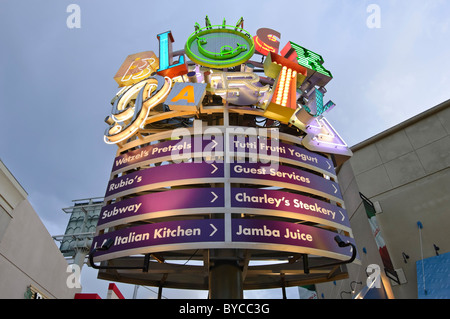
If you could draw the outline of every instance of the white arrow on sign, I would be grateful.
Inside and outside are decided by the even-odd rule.
[[[335,190],[334,193],[336,194],[338,189],[336,187],[333,183],[332,185]]]
[[[212,190],[211,193],[214,197],[210,202],[211,203],[212,203],[218,198],[218,194],[217,196]]]
[[[218,169],[214,164],[210,164],[214,167],[214,170],[210,173],[212,174],[216,173],[214,172]]]
[[[342,222],[345,218],[345,215],[339,210],[339,211],[342,216],[342,220],[341,220]]]
[[[219,144],[214,140],[212,140],[212,144],[213,143],[215,144],[210,148],[213,149]]]
[[[330,163],[328,162],[330,161],[326,161],[326,162],[328,165],[328,169],[332,168],[331,167]]]
[[[214,235],[217,230],[217,228],[212,224],[209,225],[213,228],[213,229],[212,233],[209,235],[210,237]]]

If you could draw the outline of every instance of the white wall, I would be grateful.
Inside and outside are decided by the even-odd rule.
[[[31,285],[35,287],[44,295],[49,298],[73,298],[75,293],[80,292],[80,289],[68,289],[66,282],[69,275],[66,271],[68,265],[51,236],[26,198],[27,194],[6,168],[0,160],[0,218],[3,225],[0,229],[0,299],[23,299],[28,286]]]

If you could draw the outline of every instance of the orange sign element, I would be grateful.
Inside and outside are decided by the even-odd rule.
[[[255,45],[255,50],[263,55],[267,55],[271,52],[278,54],[279,47],[280,43],[279,38],[280,40],[281,34],[273,29],[265,28],[261,28],[257,30],[257,35],[253,37]]]
[[[273,94],[269,103],[264,112],[264,116],[273,119],[283,122],[288,123],[290,119],[297,109],[297,89],[302,84],[306,77],[307,73],[307,69],[300,65],[281,56],[271,52],[267,57],[264,63],[264,73],[268,76],[276,79],[273,88]]]
[[[170,110],[175,111],[192,111],[197,112],[201,104],[206,93],[206,83],[191,83],[175,82],[170,93],[168,95],[164,104],[168,106]]]
[[[170,100],[173,102],[177,102],[180,100],[186,100],[188,104],[189,103],[193,103],[195,102],[194,95],[194,87],[192,86],[186,86],[173,98]]]
[[[128,56],[123,63],[114,77],[114,80],[118,83],[119,87],[127,86],[132,85],[152,75],[158,69],[159,65],[159,60],[153,51],[146,51],[144,52],[137,53]]]

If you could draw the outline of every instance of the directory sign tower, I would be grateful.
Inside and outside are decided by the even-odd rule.
[[[198,23],[193,24],[193,32],[184,42],[169,31],[157,34],[154,41],[159,41],[159,56],[151,51],[135,53],[127,57],[114,78],[119,85],[119,91],[112,101],[112,112],[105,120],[108,125],[104,137],[105,142],[118,146],[90,254],[92,266],[99,269],[99,278],[150,286],[209,290],[211,298],[241,298],[243,290],[296,286],[347,278],[346,263],[358,261],[348,217],[334,169],[351,156],[351,151],[324,116],[335,106],[332,100],[324,104],[325,86],[333,78],[320,55],[290,41],[284,47],[280,46],[280,32],[262,27],[255,36],[244,30],[244,18],[231,25],[224,21],[214,26],[206,16],[204,28]],[[174,50],[178,42],[182,49]]]

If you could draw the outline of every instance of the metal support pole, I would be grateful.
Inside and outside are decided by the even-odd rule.
[[[137,285],[134,286],[133,298],[131,299],[137,299],[137,293],[139,286]]]
[[[228,249],[222,249],[218,250],[210,250],[209,289],[209,299],[243,299],[243,269],[239,266],[236,250]],[[229,142],[229,136],[225,133],[224,149],[225,153],[224,173],[225,181],[224,191],[225,193],[225,207],[229,208],[231,204],[230,167],[231,160],[228,148]],[[231,228],[231,213],[224,214],[226,215],[210,216],[213,218],[224,218],[226,234],[225,240],[231,241],[231,238],[227,238],[227,234],[231,234],[231,231],[226,232]],[[230,123],[228,104],[224,99],[223,103],[224,107],[223,124],[226,128],[235,123]]]
[[[163,287],[161,284],[158,288],[158,299],[162,299],[162,291]]]
[[[242,271],[238,264],[237,260],[228,260],[224,259],[222,260],[215,260],[213,265],[210,270],[209,275],[209,295],[210,299],[243,299],[243,292]]]
[[[304,273],[307,274],[309,274],[310,270],[309,272],[308,256],[307,254],[302,254],[303,264]]]
[[[88,250],[84,249],[78,249],[77,248],[76,253],[74,257],[74,261],[73,264],[75,264],[79,266],[80,270],[80,272],[85,262],[85,258],[88,253]]]
[[[285,276],[283,272],[281,275],[281,281],[282,295],[282,299],[287,299],[286,291]]]

